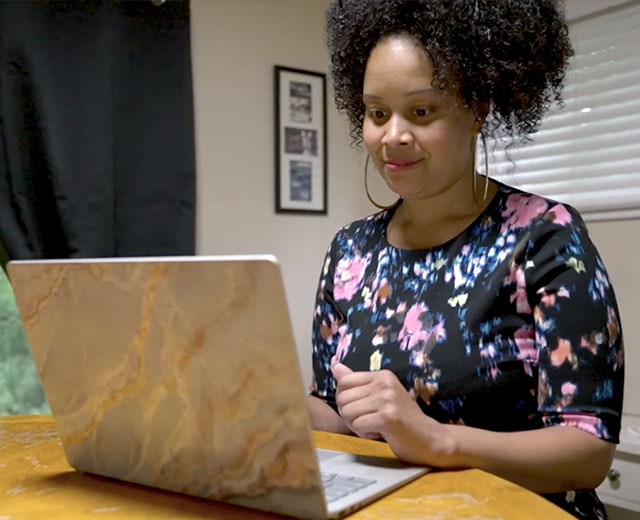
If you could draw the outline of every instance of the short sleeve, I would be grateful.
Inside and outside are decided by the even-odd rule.
[[[624,363],[622,333],[618,310],[613,289],[603,263],[589,236],[585,225],[577,210],[557,203],[533,224],[527,248],[524,270],[527,288],[527,296],[532,305],[534,317],[535,339],[538,350],[538,408],[545,426],[567,425],[576,427],[608,441],[619,442],[624,376]]]
[[[336,251],[338,247],[338,236],[336,236],[329,247],[325,257],[319,281],[313,313],[312,330],[312,373],[311,394],[324,400],[337,411],[337,407],[335,403],[335,395],[336,383],[331,371],[331,361],[338,348],[340,340],[340,326],[346,321],[334,302],[334,281],[336,258]]]

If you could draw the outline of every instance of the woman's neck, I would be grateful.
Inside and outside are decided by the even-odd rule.
[[[391,245],[405,249],[427,249],[444,243],[458,235],[463,231],[484,211],[495,195],[498,190],[498,184],[489,181],[486,198],[484,197],[485,183],[484,178],[478,178],[475,191],[472,178],[469,186],[464,185],[459,190],[449,190],[428,198],[412,199],[405,199],[395,211],[387,228],[387,239]]]

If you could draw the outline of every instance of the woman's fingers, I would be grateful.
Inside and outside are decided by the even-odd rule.
[[[396,423],[401,410],[405,408],[409,401],[414,402],[395,375],[387,370],[376,372],[354,372],[343,365],[337,363],[333,368],[338,383],[337,387],[336,400],[340,414],[354,432],[361,437],[370,438],[379,438]]]
[[[341,363],[336,363],[331,368],[333,374],[336,380],[337,384],[339,390],[343,390],[364,385],[370,382],[375,374],[374,372],[355,372],[350,369]]]

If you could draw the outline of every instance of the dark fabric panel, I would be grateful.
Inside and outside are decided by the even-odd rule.
[[[0,123],[2,146],[0,153],[0,242],[10,258],[50,258],[178,254],[193,254],[195,219],[195,171],[188,1],[175,0],[157,7],[147,0],[119,2],[110,0],[0,2]]]
[[[114,127],[127,129],[136,139],[116,140],[115,174],[119,195],[116,207],[117,250],[120,255],[155,254],[173,253],[174,244],[184,244],[184,252],[194,252],[194,236],[195,164],[193,159],[194,139],[193,108],[188,15],[187,3],[165,3],[159,8],[148,2],[122,2],[115,5],[117,16],[123,20],[119,46],[125,50],[114,57]],[[191,161],[184,161],[185,150],[191,151]],[[162,170],[172,171],[172,176],[162,178]],[[155,14],[162,9],[172,14],[161,16]],[[128,222],[145,222],[144,226],[135,225],[129,226]],[[135,41],[135,47],[126,43]]]

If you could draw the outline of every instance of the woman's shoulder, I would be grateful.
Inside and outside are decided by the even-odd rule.
[[[559,201],[498,182],[499,190],[500,204],[495,205],[494,209],[497,219],[501,221],[502,231],[515,231],[542,226],[582,228],[584,224],[582,217],[577,209],[570,205]]]
[[[385,230],[393,210],[383,210],[359,219],[355,220],[341,227],[336,233],[334,237],[334,242],[367,240],[367,242],[372,239],[381,238]]]
[[[334,235],[327,252],[327,258],[335,262],[343,258],[366,257],[371,258],[372,251],[378,248],[384,241],[384,236],[386,229],[386,225],[391,215],[388,210],[383,210],[363,218],[355,220],[341,227]]]

